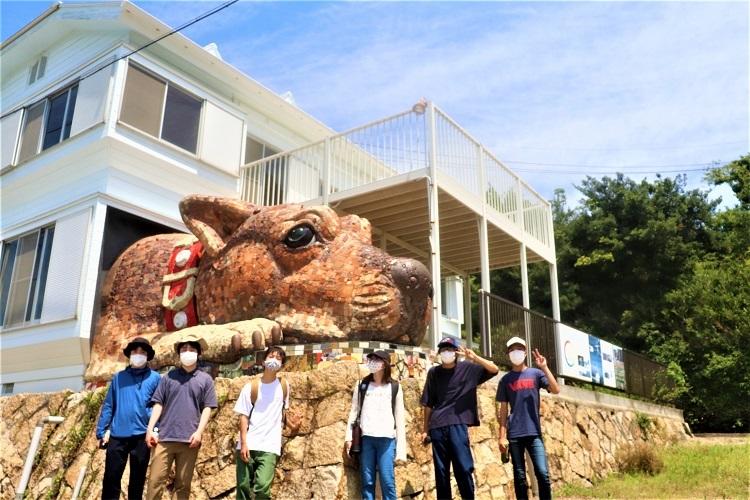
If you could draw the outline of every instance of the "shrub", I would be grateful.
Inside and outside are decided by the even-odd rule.
[[[643,473],[653,475],[661,472],[664,468],[664,462],[652,445],[645,443],[637,443],[622,449],[618,452],[616,458],[619,471],[623,473]]]

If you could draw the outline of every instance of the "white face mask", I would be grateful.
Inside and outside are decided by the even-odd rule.
[[[269,358],[264,361],[264,365],[266,369],[268,369],[272,371],[276,371],[280,369],[282,365],[281,361],[275,358]]]
[[[367,367],[370,373],[375,373],[384,369],[384,365],[383,361],[369,360],[368,360],[366,364]]]
[[[509,357],[512,364],[515,365],[521,365],[524,361],[526,357],[526,353],[522,350],[514,350],[509,353]]]
[[[198,353],[194,351],[185,351],[180,353],[180,361],[183,366],[190,366],[194,365],[197,361]]]
[[[451,350],[441,351],[440,356],[442,363],[446,364],[450,364],[456,361],[456,352]]]
[[[144,366],[146,364],[147,360],[147,356],[142,354],[131,354],[129,359],[130,361],[131,366],[135,367],[136,368],[140,368]]]

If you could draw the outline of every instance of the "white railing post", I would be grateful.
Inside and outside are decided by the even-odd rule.
[[[331,137],[326,137],[324,144],[324,160],[322,176],[323,191],[322,196],[323,204],[328,206],[330,191],[331,165]]]
[[[429,239],[431,250],[430,260],[433,285],[433,302],[431,336],[431,348],[435,350],[440,339],[441,324],[441,271],[440,250],[439,217],[438,205],[439,201],[437,179],[437,155],[435,111],[434,104],[430,101],[427,108],[427,115],[428,155],[430,177],[428,187],[428,194],[430,233]]]
[[[523,198],[521,180],[519,176],[515,176],[516,184],[516,192],[517,214],[517,223],[521,229],[525,239],[526,233],[525,214],[523,204]]]

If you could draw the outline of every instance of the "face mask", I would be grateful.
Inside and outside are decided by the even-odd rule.
[[[138,368],[142,367],[146,364],[147,360],[147,356],[142,354],[131,354],[130,358],[130,363],[132,367]]]
[[[509,353],[509,357],[512,364],[515,365],[520,365],[524,362],[526,355],[525,351],[519,350],[514,350]]]
[[[375,373],[384,369],[384,363],[381,361],[367,361],[366,365],[370,373]]]
[[[450,364],[454,362],[456,358],[456,353],[455,351],[445,350],[447,351],[441,351],[440,356],[442,363],[446,364]]]
[[[272,371],[276,371],[280,369],[282,365],[281,361],[277,359],[273,358],[269,358],[271,359],[266,359],[264,362],[264,366],[268,369]]]
[[[180,361],[183,366],[190,366],[194,365],[197,361],[198,353],[193,351],[186,351],[180,353]]]

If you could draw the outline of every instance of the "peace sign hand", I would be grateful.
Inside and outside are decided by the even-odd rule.
[[[539,353],[538,349],[534,349],[533,351],[534,361],[535,364],[538,368],[543,369],[547,367],[547,362],[545,357]]]

